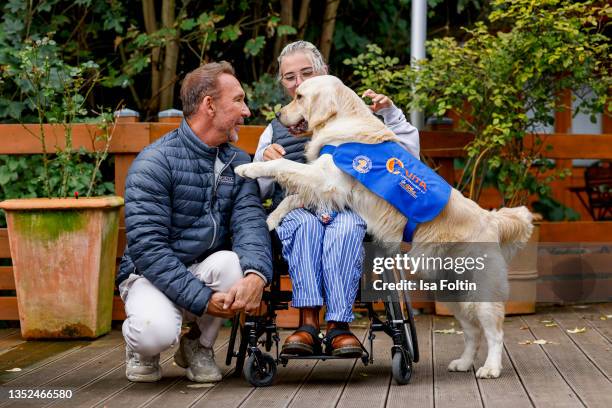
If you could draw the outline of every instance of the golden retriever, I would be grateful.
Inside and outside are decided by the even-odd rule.
[[[380,243],[400,242],[407,219],[402,213],[335,166],[331,155],[318,155],[324,145],[338,145],[349,142],[373,144],[397,140],[396,136],[379,120],[373,115],[362,99],[335,77],[327,75],[311,78],[300,85],[293,101],[281,109],[278,119],[291,130],[301,130],[312,134],[312,138],[306,148],[307,165],[281,159],[242,165],[236,168],[236,174],[247,178],[274,177],[290,194],[268,218],[268,226],[272,231],[289,211],[300,206],[313,209],[352,209],[366,221],[368,232]],[[417,227],[413,239],[413,246],[422,243],[484,242],[499,244],[527,242],[532,232],[532,215],[525,207],[503,208],[497,211],[486,211],[453,188],[448,203],[436,218]],[[475,372],[478,378],[496,378],[500,376],[503,338],[504,302],[450,302],[448,305],[463,328],[465,343],[463,354],[447,366],[450,371],[470,371],[483,333],[488,346],[486,362]],[[508,295],[507,259],[493,260],[493,270],[489,280],[490,289],[504,296]]]

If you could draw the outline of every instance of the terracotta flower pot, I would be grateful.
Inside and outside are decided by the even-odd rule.
[[[101,197],[103,198],[27,199],[7,200],[0,203],[0,208],[6,211],[10,246],[17,296],[22,336],[27,339],[50,338],[95,338],[110,331],[111,324],[119,219],[119,212],[124,200],[120,197]]]
[[[535,313],[536,303],[536,296],[538,272],[538,256],[537,245],[539,241],[539,237],[540,223],[534,223],[533,232],[525,247],[518,251],[508,266],[508,276],[510,292],[509,301],[506,302],[505,309],[506,315],[523,314],[530,314]],[[435,314],[440,315],[448,316],[453,314],[443,303],[435,302]]]
[[[535,223],[532,234],[525,247],[517,252],[510,264],[508,270],[508,275],[510,287],[510,299],[506,304],[506,314],[528,314],[535,313],[536,301],[536,294],[538,274],[538,254],[537,245],[539,241],[539,233],[540,227],[539,223]]]

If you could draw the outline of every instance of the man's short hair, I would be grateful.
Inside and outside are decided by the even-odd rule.
[[[218,62],[213,62],[205,64],[188,73],[183,80],[180,92],[180,96],[182,103],[184,117],[189,118],[192,114],[196,112],[198,108],[205,96],[217,97],[219,93],[217,79],[222,74],[229,74],[235,77],[235,70],[229,62],[223,61]]]

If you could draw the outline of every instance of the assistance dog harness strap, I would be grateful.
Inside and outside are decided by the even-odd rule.
[[[320,150],[320,155],[330,154],[336,166],[356,179],[371,191],[392,205],[408,218],[403,234],[403,241],[411,242],[415,231],[419,224],[433,220],[443,209],[449,200],[452,187],[440,176],[431,169],[415,158],[396,142],[384,142],[379,144],[345,143],[338,146],[326,145]]]

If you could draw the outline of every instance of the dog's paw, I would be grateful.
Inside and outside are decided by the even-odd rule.
[[[274,230],[281,224],[282,220],[286,214],[286,212],[281,211],[280,206],[279,204],[279,208],[276,209],[269,214],[266,221],[268,226],[269,231],[273,231]],[[282,201],[281,204],[282,206]]]
[[[461,359],[452,360],[448,367],[448,371],[455,372],[460,371],[458,372],[462,372],[469,371],[470,370],[472,366],[472,362],[463,360]]]
[[[477,378],[486,379],[498,378],[500,376],[501,372],[501,367],[489,367],[483,366],[478,369],[476,373]]]
[[[268,217],[266,221],[269,231],[273,231],[274,230],[280,225],[281,219],[273,214],[272,212]]]
[[[236,167],[235,169],[235,173],[240,176],[244,178],[257,178],[258,176],[256,173],[256,163],[250,163],[248,164],[244,164]]]

